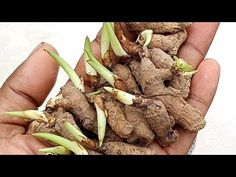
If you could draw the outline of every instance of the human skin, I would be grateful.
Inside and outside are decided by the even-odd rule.
[[[47,144],[33,137],[27,130],[28,123],[19,118],[10,118],[2,115],[3,112],[15,110],[18,111],[32,109],[37,109],[44,101],[56,82],[58,71],[58,66],[43,49],[47,49],[56,52],[55,48],[49,44],[45,43],[41,43],[29,56],[9,77],[5,82],[0,89],[0,154],[40,154],[37,149],[47,147]],[[186,41],[181,47],[178,56],[185,59],[192,65],[194,69],[198,69],[198,71],[193,77],[190,90],[190,94],[186,100],[193,106],[199,109],[204,116],[206,114],[213,99],[217,88],[220,72],[220,66],[214,59],[205,59],[205,56],[212,42],[218,27],[220,23],[193,23],[188,32],[188,37]],[[150,147],[157,154],[187,154],[197,134],[198,133],[190,133],[178,127],[179,136],[176,142],[165,148],[159,146],[157,142],[152,143]],[[100,34],[98,34],[96,38],[92,43],[92,47],[95,55],[98,59],[100,56]],[[81,57],[75,69],[78,74],[86,79],[86,77],[83,59]],[[134,39],[134,35],[126,30],[126,34],[132,39]]]

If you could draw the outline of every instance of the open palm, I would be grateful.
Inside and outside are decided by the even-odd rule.
[[[57,51],[50,45],[42,42],[19,67],[14,72],[6,81],[0,89],[0,113],[15,110],[20,110],[37,109],[42,104],[54,85],[57,77],[58,69],[57,63],[48,56],[46,52],[42,50],[46,48],[55,52]],[[193,67],[198,69],[198,73],[194,74],[191,86],[191,90],[187,101],[192,105],[197,108],[205,115],[214,97],[218,83],[220,72],[220,68],[218,63],[212,59],[204,59],[217,30],[219,23],[194,23],[189,30],[188,40],[181,46],[178,56],[187,60]],[[47,146],[45,144],[32,136],[27,131],[27,122],[18,118],[12,118],[10,119],[1,115],[0,120],[0,154],[38,154],[38,149],[45,147]],[[158,154],[186,154],[189,150],[196,136],[196,132],[191,134],[179,128],[179,138],[175,143],[165,148],[160,147],[156,142],[149,146]],[[93,50],[96,57],[100,57],[100,40],[99,34],[92,44]],[[83,59],[80,59],[75,69],[78,74],[85,78],[86,77]]]

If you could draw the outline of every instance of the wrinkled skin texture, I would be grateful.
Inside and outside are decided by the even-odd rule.
[[[157,69],[158,68],[164,68],[168,69],[173,70],[174,64],[174,62],[170,55],[167,54],[162,50],[158,48],[153,48],[155,49],[150,49],[148,50],[150,57],[150,59]],[[190,90],[191,77],[187,76],[184,76],[180,74],[174,74],[173,77],[170,82],[170,86],[181,92],[181,96],[185,99],[187,98]]]
[[[142,110],[136,107],[125,105],[124,111],[125,111],[126,118],[133,126],[133,130],[129,137],[127,138],[127,142],[138,146],[147,146],[151,143],[153,142],[155,136],[147,122],[145,118]]]
[[[161,146],[167,146],[172,143],[175,142],[178,136],[178,135],[177,131],[172,129],[173,125],[174,127],[175,122],[173,117],[170,117],[164,105],[161,101],[154,100],[149,106],[148,104],[146,109],[144,109],[144,116],[146,119],[151,128],[155,133],[156,134],[156,138],[158,142]]]
[[[170,83],[170,86],[178,90],[180,90],[181,94],[181,96],[184,100],[185,99],[188,97],[190,91],[191,79],[192,77],[182,75],[178,76],[174,75]]]
[[[87,129],[95,133],[97,132],[97,128],[96,113],[94,109],[92,107],[88,102],[86,98],[83,93],[82,94],[79,90],[72,86],[72,85],[70,82],[61,88],[61,93],[66,101],[67,99],[67,104],[62,105],[58,105],[66,109],[68,109],[68,111],[72,112],[75,117],[75,121],[79,122],[80,123]]]
[[[120,105],[118,101],[117,101],[111,97],[107,96],[104,101],[105,107],[106,110],[108,114],[107,121],[109,124],[111,128],[116,134],[122,138],[127,138],[131,133],[133,129],[133,125],[127,121],[124,113],[121,106]]]
[[[78,124],[82,126],[86,129],[93,132],[93,133],[97,134],[97,123],[96,112],[88,102],[86,97],[85,97],[83,93],[82,93],[71,84],[69,81],[66,85],[61,88],[60,94],[62,94],[63,98],[61,99],[57,99],[55,102],[54,109],[60,107],[61,107],[65,110],[71,112],[73,115],[73,117]],[[112,131],[107,126],[107,130],[105,135],[105,139],[121,141],[121,139]],[[50,130],[51,132],[54,130]]]
[[[195,132],[199,130],[205,126],[205,122],[202,115],[200,111],[190,105],[180,96],[178,96],[178,93],[174,88],[165,86],[163,81],[168,79],[168,77],[171,72],[172,71],[167,72],[163,72],[163,69],[160,69],[156,68],[149,58],[141,58],[139,78],[140,80],[138,81],[141,86],[143,91],[145,95],[153,96],[157,95],[155,96],[160,99],[163,103],[168,111],[172,114],[180,125],[187,130]]]
[[[172,56],[175,55],[177,55],[179,48],[186,39],[187,37],[187,32],[186,30],[182,30],[176,33],[167,35],[159,34],[153,34],[152,39],[149,45],[148,44],[148,48],[159,48],[166,52],[167,53]]]
[[[37,109],[44,101],[55,83],[58,70],[58,65],[42,50],[45,48],[49,50],[56,51],[53,47],[44,43],[35,49],[27,59],[8,79],[3,85],[0,90],[0,112],[16,110]],[[198,73],[194,75],[191,85],[190,93],[187,99],[187,102],[201,110],[202,114],[205,115],[210,105],[215,94],[219,78],[220,69],[218,64],[213,59],[203,60],[213,39],[219,23],[194,23],[189,30],[189,36],[185,43],[181,48],[178,55],[183,58],[187,58],[187,61],[192,65],[194,69],[199,69]],[[46,144],[27,133],[26,129],[28,123],[19,118],[11,118],[1,115],[0,118],[0,154],[39,154],[38,149],[46,147]],[[191,146],[193,141],[196,136],[196,133],[191,134],[180,128],[178,128],[179,138],[175,143],[166,148],[162,148],[155,142],[150,145],[150,148],[157,154],[186,154]],[[100,54],[99,41],[99,34],[92,44],[94,50],[95,56],[99,58]],[[84,61],[81,59],[76,67],[76,71],[82,76],[86,78],[84,67]],[[127,35],[133,38],[135,35],[130,33],[126,30]],[[88,86],[85,90],[89,90]],[[201,91],[205,89],[205,93]],[[49,68],[46,71],[45,68]]]
[[[154,151],[149,148],[143,147],[139,147],[134,145],[121,142],[107,142],[109,143],[104,143],[100,149],[101,152],[107,155],[153,155],[155,154]]]
[[[113,73],[119,77],[123,82],[127,89],[127,93],[128,92],[132,94],[141,94],[141,91],[140,91],[138,86],[128,66],[119,64],[116,64],[113,69]]]
[[[127,25],[127,26],[130,31],[143,31],[149,29],[153,30],[154,33],[175,33],[183,29],[187,28],[191,26],[191,23],[189,22],[155,22],[129,22],[125,24]]]
[[[56,110],[53,112],[49,114],[50,113],[45,113],[49,121],[48,123],[43,122],[33,121],[29,126],[28,132],[29,131],[33,133],[43,132],[47,133],[51,133],[63,136],[64,137],[71,140],[75,140],[73,136],[70,134],[68,132],[65,128],[64,125],[66,122],[70,122],[73,126],[78,127],[74,120],[73,116],[69,113],[64,111],[62,108],[58,108],[58,110]]]
[[[149,57],[152,62],[155,66],[157,68],[165,68],[170,69],[174,66],[174,62],[170,55],[169,55],[162,50],[158,48],[153,48],[155,49],[149,49],[148,52],[150,57]]]

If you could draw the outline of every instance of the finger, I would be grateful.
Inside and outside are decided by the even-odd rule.
[[[167,151],[166,153],[165,148],[161,147],[158,143],[159,142],[155,141],[151,143],[148,147],[151,149],[152,149],[153,152],[158,155],[167,155]]]
[[[189,96],[187,100],[190,104],[199,109],[202,113],[204,115],[206,114],[210,106],[215,95],[218,83],[220,74],[220,66],[215,60],[211,59],[207,59],[200,64],[198,69],[198,73],[195,74],[192,80],[191,86],[190,91],[191,89]]]
[[[219,24],[220,23],[203,23],[195,22],[197,23],[193,23],[188,32],[188,37],[184,44],[181,47],[179,51],[178,56],[185,59],[195,68],[197,68],[197,67],[201,61],[205,58],[207,52],[212,42],[218,28]]]
[[[0,139],[5,138],[10,138],[18,134],[24,134],[25,132],[25,128],[21,126],[17,125],[7,124],[0,124]]]
[[[44,148],[48,146],[42,142],[34,137],[30,135],[22,135],[18,134],[10,138],[1,138],[0,141],[1,146],[0,147],[0,154],[15,155],[30,155],[41,154],[38,150],[42,148]]]
[[[50,45],[46,43],[41,43],[30,55],[11,75],[6,81],[3,85],[0,90],[0,113],[7,111],[17,111],[31,109],[35,109],[42,104],[45,99],[51,90],[56,80],[58,69],[59,68],[57,64],[43,49],[47,49],[56,52],[56,50]],[[16,118],[18,119],[1,116],[0,123],[7,123],[18,124],[22,125],[26,123],[22,119]]]
[[[202,61],[198,68],[198,71],[194,76],[192,80],[191,89],[190,94],[187,100],[187,102],[201,111],[204,117],[207,112],[211,104],[216,92],[220,74],[220,66],[215,60],[209,59],[206,60]],[[172,154],[177,153],[186,154],[189,150],[197,134],[195,133],[189,133],[183,130],[184,129],[180,129],[178,130],[179,134],[179,137],[176,142],[169,147],[168,152]]]

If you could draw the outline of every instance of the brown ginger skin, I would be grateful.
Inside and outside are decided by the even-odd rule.
[[[69,82],[63,87],[62,88],[60,94],[62,94],[64,98],[56,100],[56,102],[53,108],[49,108],[52,109],[57,109],[58,107],[62,107],[63,109],[72,113],[74,118],[78,124],[82,126],[86,129],[93,132],[93,133],[97,134],[97,121],[95,109],[89,103],[83,93],[82,93]],[[107,139],[110,141],[123,141],[120,137],[113,132],[108,126],[106,129],[105,140]]]
[[[68,139],[72,140],[75,138],[70,134],[68,133],[64,126],[64,123],[68,122],[72,124],[73,126],[78,127],[75,122],[73,117],[69,112],[65,112],[60,106],[59,108],[51,113],[44,112],[48,120],[48,123],[44,122],[34,121],[30,123],[29,128],[28,128],[30,132],[36,133],[40,132],[49,133],[60,135]]]
[[[139,72],[141,68],[141,65],[139,61],[135,60],[134,60],[129,63],[129,67],[137,83],[139,84],[140,80],[140,76]]]
[[[171,128],[175,125],[175,121],[173,117],[169,115],[163,103],[155,98],[156,99],[149,99],[141,97],[138,97],[138,98],[134,100],[134,106],[139,107],[142,111],[145,119],[155,134],[157,140],[161,146],[167,146],[172,143],[176,141],[178,135],[177,131],[176,131]]]
[[[99,149],[99,151],[107,155],[154,155],[155,153],[149,148],[145,147],[141,147],[130,144],[125,143],[121,142],[110,142],[106,143],[102,143],[104,144]]]
[[[179,48],[182,44],[187,38],[187,32],[186,30],[182,30],[176,33],[167,35],[159,34],[154,34],[152,35],[152,39],[149,45],[148,44],[148,48],[159,48],[166,52],[170,55],[173,56],[173,55],[177,55]]]
[[[178,94],[179,92],[174,89],[170,89],[165,86],[163,81],[167,79],[172,79],[172,74],[171,70],[167,69],[157,69],[151,61],[145,56],[141,59],[141,63],[136,61],[132,61],[129,65],[133,74],[138,82],[141,86],[145,95],[147,92],[152,93],[158,97],[157,95],[169,95]],[[166,146],[175,141],[178,135],[177,131],[172,130],[173,125],[174,127],[175,122],[173,118],[169,116],[167,111],[165,107],[161,101],[153,100],[147,104],[148,102],[144,102],[146,106],[144,110],[144,115],[148,123],[154,132],[158,141],[162,146]],[[140,103],[134,103],[140,106]]]
[[[114,142],[112,141],[120,142],[124,142],[124,139],[119,136],[113,131],[109,125],[106,126],[106,131],[104,139],[104,142]]]
[[[174,75],[173,78],[170,83],[170,86],[178,90],[180,90],[182,98],[185,99],[188,97],[190,90],[191,80],[191,76],[178,75]]]
[[[156,136],[156,138],[158,142],[161,146],[167,146],[176,141],[178,135],[177,131],[172,129],[172,128],[175,124],[175,121],[173,117],[169,116],[169,115],[164,105],[161,101],[150,99],[145,99],[140,102],[142,103],[138,103],[140,107],[145,107],[141,110],[143,110],[145,119],[146,119],[151,128],[154,132]]]
[[[38,133],[40,132],[45,133],[49,133],[59,135],[59,133],[53,128],[46,125],[48,124],[44,122],[40,122],[35,120],[29,124],[28,128],[28,132],[33,133]]]
[[[107,119],[108,123],[113,131],[119,136],[122,138],[127,138],[131,133],[133,129],[133,125],[129,122],[126,119],[125,115],[123,111],[123,105],[113,98],[111,95],[107,94],[106,95],[104,101],[105,109],[107,112]]]
[[[160,99],[163,103],[170,114],[173,115],[177,123],[181,125],[183,128],[192,132],[196,132],[203,128],[205,125],[205,121],[200,111],[193,107],[188,103],[179,95],[175,93],[175,89],[170,86],[166,87],[165,86],[163,81],[164,77],[161,77],[162,79],[158,81],[158,77],[155,82],[154,79],[159,74],[157,73],[161,73],[163,74],[160,69],[155,68],[155,66],[149,59],[144,57],[141,60],[140,68],[141,66],[140,74],[139,83],[141,86],[145,95],[152,96],[156,96],[156,98]],[[162,91],[158,90],[158,88],[163,90]]]
[[[180,93],[179,91],[171,87],[166,87],[164,83],[164,81],[168,81],[172,79],[173,75],[170,69],[160,68],[162,69],[157,69],[153,63],[152,64],[151,60],[144,55],[144,56],[141,55],[142,59],[141,60],[139,73],[140,77],[138,81],[141,87],[144,94],[147,95],[149,95],[145,93],[154,93],[151,95],[176,95]],[[149,86],[152,85],[152,87]]]
[[[169,26],[178,26],[179,30],[174,33],[173,32],[169,34],[159,34],[154,29],[154,33],[152,36],[151,42],[149,43],[148,48],[159,48],[166,52],[170,55],[172,56],[177,54],[179,49],[182,44],[187,38],[187,31],[183,28],[185,28],[185,23],[179,23],[178,25],[174,23],[152,23],[148,23],[147,27],[149,24],[150,26],[151,27],[146,29],[151,29],[156,26],[157,27],[161,24],[163,29],[166,27],[166,29],[170,29],[169,28]],[[141,51],[142,53],[142,47],[136,43],[129,40],[125,35],[120,23],[115,23],[115,27],[116,35],[120,42],[123,48],[130,56],[135,57],[133,56],[138,56]],[[147,23],[141,23],[137,22],[137,24],[141,24],[145,26],[146,24]],[[147,28],[144,28],[144,29],[139,32],[141,32]],[[167,25],[163,27],[163,24]],[[134,24],[132,23],[126,23],[129,24]],[[173,29],[174,28],[170,28],[172,31]],[[135,31],[138,32],[139,30]]]
[[[202,114],[199,110],[192,106],[181,97],[176,97],[169,95],[165,96],[160,96],[158,97],[163,103],[170,114],[174,116],[176,123],[180,125],[183,128],[191,132],[196,132],[203,128],[204,128],[206,123]]]
[[[67,122],[71,123],[74,127],[79,128],[74,120],[74,119],[73,115],[68,112],[66,112],[63,110],[64,109],[59,107],[57,110],[47,116],[51,116],[55,118],[55,122],[54,129],[62,136],[66,138],[71,140],[75,140],[75,139],[67,130],[64,125]]]
[[[80,129],[79,128],[74,120],[73,115],[68,112],[65,112],[63,108],[59,107],[58,109],[50,113],[45,112],[45,114],[47,118],[49,121],[48,123],[43,122],[33,121],[29,127],[31,132],[37,133],[39,132],[50,133],[54,134],[59,135],[65,138],[73,141],[77,141],[75,137],[70,133],[67,130],[65,126],[65,123],[68,122],[78,129]],[[81,143],[87,148],[95,150],[97,145],[95,145],[97,144],[89,139],[88,139]]]
[[[63,96],[63,97],[67,102],[67,104],[59,105],[68,111],[70,111],[74,116],[76,122],[79,122],[80,125],[81,123],[83,127],[95,133],[97,132],[96,112],[88,102],[86,98],[83,93],[82,93],[69,82],[66,85],[61,88],[61,92],[60,92]]]
[[[124,109],[126,117],[126,118],[133,126],[133,130],[129,137],[127,138],[127,142],[138,146],[144,146],[146,147],[154,141],[155,135],[152,131],[145,118],[142,110],[136,107],[125,105]]]
[[[162,50],[158,48],[153,48],[155,49],[149,49],[148,51],[150,58],[150,59],[157,69],[158,68],[164,68],[169,69],[171,70],[173,74],[173,78],[170,81],[170,86],[181,92],[181,96],[185,99],[188,97],[190,89],[191,80],[191,76],[185,76],[181,73],[175,68],[175,64],[173,60],[170,55],[169,55]]]
[[[160,68],[164,68],[171,69],[173,72],[174,63],[173,59],[169,56],[172,55],[176,55],[182,43],[186,40],[187,36],[187,31],[184,29],[191,25],[191,23],[141,23],[138,22],[134,23],[127,23],[127,26],[131,25],[135,26],[136,25],[139,29],[143,24],[144,28],[142,28],[143,31],[147,27],[151,27],[146,29],[152,29],[156,33],[163,33],[161,32],[155,31],[155,27],[160,29],[164,28],[173,30],[175,28],[180,30],[176,31],[167,31],[165,32],[172,33],[174,34],[154,34],[153,35],[151,42],[148,47],[150,48],[146,54],[150,55],[150,58],[156,67],[160,69]],[[189,93],[189,89],[191,81],[191,77],[189,77],[183,76],[179,74],[175,74],[171,80],[170,85],[174,88],[180,91],[183,97],[183,98],[187,98]],[[121,28],[117,29],[117,30],[121,31],[120,33],[123,33]],[[132,43],[130,40],[126,45]],[[164,51],[168,52],[169,54],[165,53]],[[125,52],[129,53],[129,50]],[[176,26],[180,27],[176,28]],[[135,45],[134,42],[133,45]],[[126,41],[128,40],[127,38]],[[139,52],[141,51],[140,49]]]
[[[154,96],[161,100],[170,114],[173,115],[177,123],[181,125],[183,128],[192,132],[196,132],[201,129],[205,126],[205,121],[200,111],[193,107],[189,104],[183,99],[181,94],[175,89],[170,86],[166,87],[163,81],[168,78],[165,73],[161,71],[162,69],[156,68],[154,64],[147,58],[145,58],[145,54],[141,55],[142,59],[140,64],[138,61],[132,61],[129,66],[130,66],[131,70],[137,81],[142,88],[145,95]],[[138,68],[140,72],[136,72]],[[185,96],[188,94],[186,92]]]
[[[120,23],[116,22],[114,26],[115,30],[115,33],[122,47],[127,54],[133,57],[136,56],[138,56],[139,52],[143,51],[142,50],[142,47],[131,41],[126,37]]]
[[[86,149],[88,153],[88,155],[104,155],[102,153],[92,150],[88,149]]]
[[[116,64],[113,68],[113,73],[119,77],[123,82],[126,88],[127,88],[127,92],[131,93],[132,94],[141,94],[141,90],[140,92],[138,85],[135,80],[128,66],[119,64]]]
[[[147,52],[147,50],[143,52],[149,53],[147,54],[149,57],[149,58],[155,66],[155,67],[159,69],[161,68],[165,68],[170,69],[174,67],[174,62],[171,56],[166,53],[161,49],[157,48],[152,48],[154,49],[149,49]]]
[[[149,29],[153,30],[154,33],[175,33],[183,29],[185,29],[191,26],[191,23],[189,22],[127,22],[126,25],[128,29],[128,30],[137,32],[141,32],[145,30]]]

